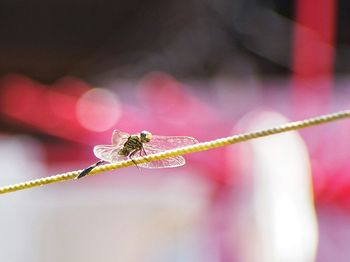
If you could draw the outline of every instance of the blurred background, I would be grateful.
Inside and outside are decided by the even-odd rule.
[[[84,168],[97,161],[92,151],[94,145],[110,143],[114,128],[134,134],[145,129],[160,135],[187,135],[203,141],[350,108],[350,31],[349,2],[344,0],[264,0],[114,1],[81,0],[77,1],[15,1],[3,0],[0,4],[0,140],[1,186]],[[0,196],[0,261],[241,261],[348,261],[350,251],[347,245],[350,239],[350,164],[349,160],[350,121],[343,121],[186,156],[187,163],[184,167],[160,170],[139,170],[133,167],[73,181],[8,194]]]

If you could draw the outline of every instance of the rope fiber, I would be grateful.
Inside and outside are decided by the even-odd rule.
[[[235,135],[210,141],[198,143],[196,144],[165,151],[155,154],[148,155],[140,157],[114,163],[96,166],[88,175],[93,175],[130,166],[147,162],[154,161],[176,156],[203,151],[229,145],[254,139],[299,129],[322,124],[350,117],[350,110],[345,110],[334,113],[320,116],[300,121],[292,122],[286,124],[271,128]],[[84,170],[77,170],[52,176],[33,180],[16,184],[0,187],[0,194],[3,194],[45,185],[70,180],[75,178]]]

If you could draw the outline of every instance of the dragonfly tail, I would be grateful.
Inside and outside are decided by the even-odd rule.
[[[79,179],[85,176],[89,173],[96,167],[104,162],[105,161],[101,160],[96,163],[83,170],[75,179]]]

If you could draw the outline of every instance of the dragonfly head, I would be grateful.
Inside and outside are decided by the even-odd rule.
[[[146,131],[142,131],[140,134],[140,138],[142,143],[146,143],[151,141],[150,140],[152,139],[152,134],[150,132]]]

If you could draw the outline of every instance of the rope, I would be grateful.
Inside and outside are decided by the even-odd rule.
[[[171,157],[197,152],[208,150],[249,140],[272,135],[322,124],[345,118],[350,118],[350,110],[344,110],[331,114],[323,115],[305,120],[288,123],[280,126],[242,134],[235,135],[224,138],[209,141],[165,151],[155,154],[132,159],[135,161],[129,160],[98,166],[93,169],[88,175],[92,175],[126,167],[151,161],[155,161]],[[37,179],[7,186],[0,187],[0,194],[3,194],[45,185],[70,180],[75,178],[84,170],[78,170],[70,172],[64,173],[44,178]]]

